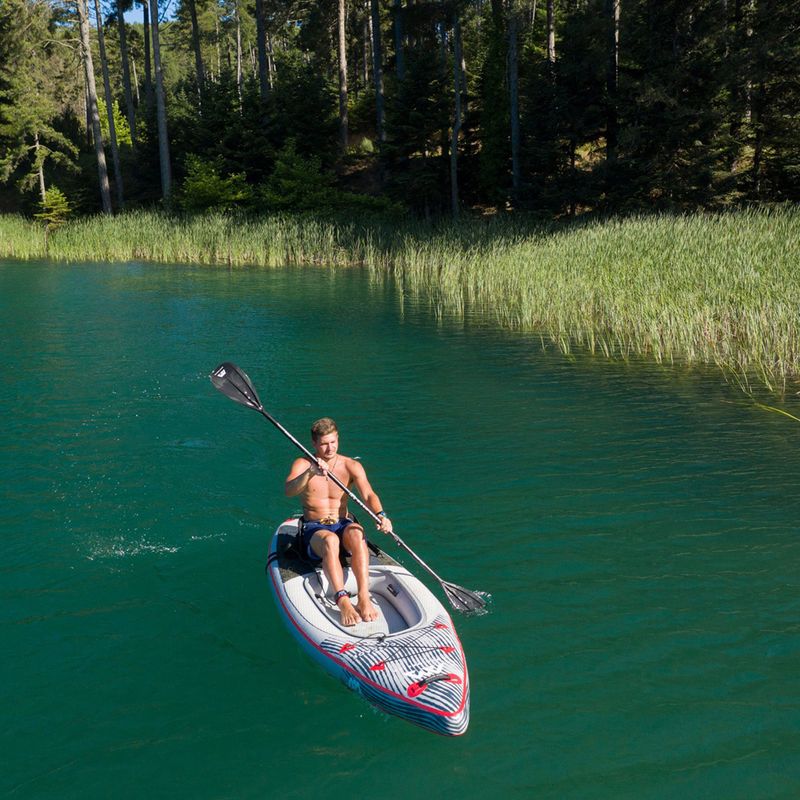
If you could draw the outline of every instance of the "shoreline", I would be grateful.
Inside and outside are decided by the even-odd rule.
[[[613,358],[642,355],[659,361],[716,365],[748,394],[752,383],[779,395],[800,386],[800,210],[792,207],[674,216],[666,215],[538,224],[520,219],[466,220],[456,224],[370,219],[355,221],[303,216],[273,216],[260,219],[230,216],[171,217],[158,212],[135,211],[115,217],[94,217],[75,220],[49,234],[46,250],[43,226],[18,216],[0,215],[0,257],[24,260],[88,261],[145,261],[232,267],[269,267],[292,266],[363,267],[388,276],[407,294],[427,299],[435,311],[457,317],[477,310],[504,329],[538,333],[568,353],[575,346]]]

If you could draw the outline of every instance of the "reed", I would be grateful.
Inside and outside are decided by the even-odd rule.
[[[395,281],[405,294],[428,300],[436,312],[460,319],[476,315],[509,329],[535,332],[567,351],[577,346],[612,357],[647,355],[661,361],[716,364],[747,389],[753,381],[779,392],[800,381],[800,211],[789,207],[684,216],[665,216],[537,225],[518,220],[470,221],[458,225],[330,220],[285,216],[251,219],[216,215],[178,219],[154,212],[132,212],[112,218],[96,217],[74,221],[44,238],[42,227],[14,216],[0,217],[0,256],[27,259],[125,261],[129,260],[273,267],[285,265],[368,266],[379,279]]]

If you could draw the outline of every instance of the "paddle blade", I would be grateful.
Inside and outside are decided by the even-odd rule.
[[[249,378],[239,367],[230,362],[224,362],[211,373],[210,378],[213,385],[220,391],[234,401],[259,411],[263,408],[256,391]]]
[[[456,610],[463,613],[476,612],[484,611],[486,604],[486,599],[482,594],[465,589],[465,588],[452,583],[442,582],[442,587],[452,607]]]

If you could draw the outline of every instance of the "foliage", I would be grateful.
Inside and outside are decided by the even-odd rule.
[[[191,154],[187,160],[186,175],[179,194],[179,201],[183,210],[195,212],[212,210],[222,212],[231,210],[238,206],[244,206],[252,200],[253,194],[251,187],[247,184],[243,173],[237,173],[224,176],[220,174],[222,167],[221,159],[206,161]]]
[[[357,149],[341,154],[338,144],[338,45],[336,3],[319,0],[273,0],[263,3],[268,83],[260,84],[254,3],[225,0],[179,0],[160,28],[170,150],[177,183],[187,180],[192,155],[213,166],[219,183],[236,176],[270,203],[328,207],[341,175],[371,198],[387,197],[428,218],[448,213],[450,206],[450,154],[454,109],[454,21],[460,20],[467,87],[462,96],[463,121],[456,159],[462,206],[523,209],[549,216],[597,211],[717,209],[753,203],[798,202],[800,191],[800,5],[783,1],[629,0],[620,4],[618,64],[613,68],[611,0],[539,0],[380,0],[378,11],[386,118],[384,142],[377,136],[371,4],[348,2],[345,25],[350,133]],[[0,207],[30,211],[41,188],[56,182],[85,213],[97,208],[97,165],[87,124],[74,6],[64,0],[1,0],[0,11]],[[104,26],[127,205],[148,205],[160,201],[159,152],[150,47],[141,22],[123,21],[136,108],[127,109],[121,78],[124,64],[117,14],[120,5],[113,2]],[[521,188],[511,197],[510,13],[517,22]],[[307,177],[316,184],[300,192],[301,168],[288,195],[256,189],[276,181],[277,156],[292,139],[295,154],[318,166]],[[553,8],[554,60],[548,59],[548,4]],[[123,0],[121,8],[139,14],[141,4]],[[94,27],[95,70],[102,74]],[[217,186],[222,208],[230,188]],[[135,142],[128,124],[129,114],[135,118]],[[617,131],[613,155],[607,133]],[[101,124],[107,136],[106,113],[100,108]]]
[[[40,211],[33,216],[45,222],[49,228],[57,228],[64,224],[72,213],[72,209],[66,196],[61,190],[54,186],[50,186],[46,191],[44,199],[39,203]]]

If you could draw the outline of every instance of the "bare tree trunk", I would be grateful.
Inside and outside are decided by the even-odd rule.
[[[238,0],[234,5],[235,12],[236,34],[236,70],[237,90],[239,102],[239,110],[242,111],[243,89],[242,47],[241,26],[241,18],[239,4]]]
[[[266,38],[266,28],[264,12],[264,0],[256,0],[255,7],[257,48],[258,58],[258,70],[260,97],[263,103],[267,101],[271,87],[271,80]]]
[[[272,37],[268,34],[267,42],[268,46],[267,53],[269,87],[270,91],[274,89],[273,81],[273,77],[275,73],[275,65],[273,55],[273,42]]]
[[[87,106],[92,128],[97,162],[103,213],[112,214],[112,209],[107,167],[104,152],[100,120],[97,101],[97,96],[90,41],[90,28],[86,0],[77,0],[82,56],[87,93]]]
[[[521,185],[520,146],[519,82],[518,44],[519,12],[513,0],[509,15],[508,32],[509,105],[511,130],[512,189],[515,199],[518,195]]]
[[[136,140],[136,128],[135,107],[134,105],[128,54],[126,25],[121,0],[117,0],[116,5],[116,13],[118,26],[123,80],[123,86],[126,105],[127,118],[130,130],[132,143],[135,148]]]
[[[141,101],[139,90],[139,84],[136,66],[135,58],[131,58],[131,63],[133,74],[133,85],[135,92],[136,101],[137,107]],[[135,116],[134,119],[135,122]]]
[[[605,7],[607,20],[607,93],[606,130],[606,157],[608,165],[612,170],[616,162],[618,142],[618,121],[617,96],[619,65],[620,0],[605,0]]]
[[[458,218],[459,214],[458,161],[458,143],[462,122],[462,42],[460,21],[458,15],[454,13],[453,30],[454,53],[453,62],[454,90],[454,122],[452,130],[450,153],[451,199],[451,206],[453,218]]]
[[[112,94],[108,66],[102,16],[100,5],[100,0],[94,0],[97,27],[99,51],[101,62],[101,68],[103,77],[104,93],[107,115],[114,173],[115,177],[115,186],[118,206],[119,210],[124,208],[124,199],[123,182],[116,133],[114,115],[114,98]]]
[[[338,0],[338,44],[339,66],[339,112],[340,144],[342,152],[346,153],[348,146],[348,96],[347,73],[346,30],[346,0]]]
[[[143,8],[144,59],[145,63],[145,101],[148,109],[152,106],[153,94],[153,88],[151,66],[151,30],[149,8],[148,6],[149,0],[141,0]]]
[[[363,29],[364,44],[363,61],[363,80],[365,89],[369,87],[370,79],[370,66],[371,54],[370,45],[372,37],[371,18],[369,11],[369,4],[367,3],[366,12],[364,16]]]
[[[382,51],[380,25],[379,0],[371,0],[372,45],[373,55],[373,73],[376,97],[376,120],[377,136],[380,143],[385,142],[385,123],[384,100],[384,91],[382,69]]]
[[[404,12],[402,4],[402,0],[394,0],[394,27],[396,75],[398,82],[403,82],[405,75],[404,44],[404,31],[403,33]]]
[[[554,0],[547,0],[546,6],[547,16],[547,57],[550,64],[554,66],[556,59],[555,30],[555,19]]]
[[[153,50],[155,73],[158,139],[159,143],[159,154],[162,190],[164,205],[169,208],[171,201],[171,188],[172,180],[164,88],[159,39],[158,14],[158,0],[150,0]]]
[[[46,188],[44,176],[43,165],[39,158],[40,143],[38,133],[38,131],[34,133],[34,144],[36,155],[36,160],[40,194],[42,203],[44,203],[46,196]]]
[[[221,54],[220,41],[219,18],[215,13],[215,37],[216,53],[217,81],[219,81],[221,76]]]
[[[187,0],[190,16],[195,65],[197,88],[201,114],[204,100],[204,92],[205,76],[201,48],[199,27],[195,0]]]

